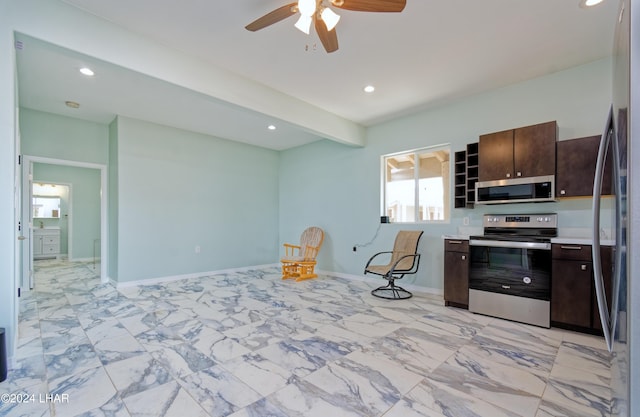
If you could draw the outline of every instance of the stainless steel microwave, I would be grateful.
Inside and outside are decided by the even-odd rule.
[[[555,175],[518,178],[490,181],[478,182],[475,184],[476,204],[494,204],[515,203],[546,202],[555,201]]]

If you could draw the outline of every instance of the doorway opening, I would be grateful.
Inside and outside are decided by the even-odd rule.
[[[23,167],[23,190],[22,213],[23,223],[29,227],[28,242],[23,251],[23,266],[22,289],[33,289],[35,284],[34,259],[61,259],[71,262],[84,262],[90,264],[103,283],[108,281],[107,270],[108,249],[107,240],[107,174],[105,165],[32,156],[25,156]],[[68,191],[65,196],[65,186]]]
[[[36,176],[32,185],[31,196],[31,219],[29,223],[33,225],[33,235],[32,256],[34,260],[63,258],[72,259],[72,231],[73,223],[69,220],[73,216],[71,184],[66,184],[55,182],[44,181]],[[99,220],[97,230],[99,234]]]

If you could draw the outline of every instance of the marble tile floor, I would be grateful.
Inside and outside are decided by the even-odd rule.
[[[277,268],[258,269],[153,285],[116,289],[112,284],[101,284],[90,264],[51,260],[37,262],[36,290],[23,294],[20,305],[19,344],[7,381],[0,383],[0,416],[221,417],[330,417],[415,417],[516,416],[539,417],[609,415],[609,359],[601,338],[555,329],[545,329],[473,314],[463,310],[443,307],[442,302],[418,293],[411,300],[391,301],[377,299],[368,293],[380,280],[360,281],[323,275],[307,282],[282,281]]]

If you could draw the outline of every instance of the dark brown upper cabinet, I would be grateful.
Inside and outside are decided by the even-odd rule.
[[[561,141],[557,142],[556,193],[556,197],[579,197],[592,196],[593,192],[593,185],[600,140],[600,135]],[[610,195],[612,191],[611,159],[609,154],[606,164],[602,184],[602,195]]]
[[[525,177],[531,177],[555,174],[557,129],[556,120],[545,123],[482,135],[479,139],[479,181],[486,181]]]

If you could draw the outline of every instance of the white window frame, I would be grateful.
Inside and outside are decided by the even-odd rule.
[[[429,224],[433,223],[440,224],[445,224],[450,222],[451,214],[451,185],[452,171],[451,160],[452,156],[451,145],[446,143],[403,151],[382,155],[380,159],[381,185],[380,196],[381,194],[380,209],[382,216],[387,216],[386,195],[387,175],[387,159],[390,158],[403,155],[427,153],[441,151],[447,151],[449,156],[449,165],[447,168],[448,178],[443,185],[444,189],[443,207],[444,219],[425,220],[418,219],[419,213],[419,172],[417,163],[414,168],[414,189],[415,209],[413,221],[409,221],[397,222],[404,224]]]

